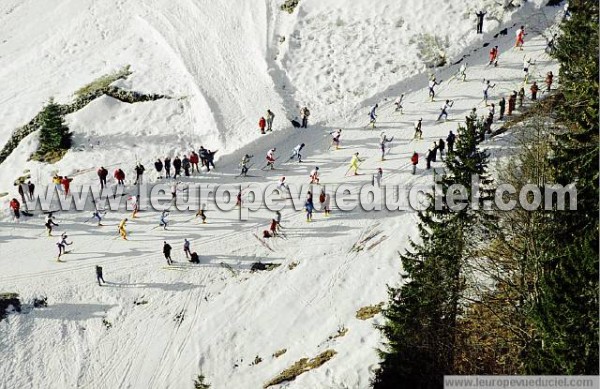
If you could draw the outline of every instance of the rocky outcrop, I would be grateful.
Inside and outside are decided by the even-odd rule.
[[[12,311],[21,312],[21,303],[19,299],[19,295],[15,293],[0,293],[0,321],[4,319],[8,313],[8,312]]]
[[[94,100],[104,95],[110,96],[122,102],[131,104],[141,102],[153,101],[161,99],[170,99],[170,96],[159,94],[147,94],[134,91],[130,91],[114,86],[106,86],[106,87],[95,89],[83,95],[79,95],[72,104],[60,105],[62,114],[67,115],[75,112],[83,108]],[[40,128],[41,112],[25,125],[15,130],[8,141],[0,152],[0,163],[4,162],[24,138]]]

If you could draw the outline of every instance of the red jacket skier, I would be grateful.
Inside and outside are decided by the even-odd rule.
[[[261,134],[265,134],[266,120],[264,117],[261,117],[258,123],[261,133]]]
[[[498,46],[494,46],[490,51],[489,56],[489,65],[493,64],[496,66],[497,66],[498,48]]]
[[[123,185],[123,182],[125,178],[125,174],[123,170],[121,169],[116,169],[114,173],[114,177],[118,182],[119,185]]]
[[[65,175],[61,181],[61,183],[64,189],[65,193],[65,195],[69,195],[70,181],[71,183],[72,179],[70,179],[66,176]]]
[[[14,216],[17,219],[21,218],[20,217],[20,205],[19,201],[15,198],[14,198],[10,201],[9,205],[12,210],[13,210]]]
[[[417,167],[419,157],[417,152],[414,152],[411,158],[411,162],[413,166],[413,169],[412,174],[415,174],[416,170],[416,165]]]

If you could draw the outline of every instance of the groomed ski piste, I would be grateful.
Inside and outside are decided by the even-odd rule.
[[[375,327],[382,315],[365,320],[356,318],[358,309],[387,301],[387,286],[402,284],[399,255],[417,235],[416,211],[341,211],[334,206],[330,218],[318,211],[319,186],[313,186],[317,211],[309,224],[303,211],[287,206],[281,211],[284,237],[259,240],[275,214],[263,206],[241,221],[239,211],[221,212],[207,200],[206,225],[191,212],[170,212],[168,229],[157,228],[161,212],[145,209],[133,221],[128,210],[108,212],[100,228],[90,219],[91,211],[57,211],[53,237],[46,236],[42,211],[15,224],[7,204],[11,197],[19,198],[12,181],[28,168],[35,186],[50,185],[53,172],[74,177],[73,185],[97,184],[96,170],[103,165],[109,170],[109,187],[116,186],[111,173],[119,166],[127,173],[125,192],[134,193],[133,169],[138,161],[146,165],[145,181],[156,182],[153,164],[156,158],[182,156],[202,146],[218,151],[215,170],[178,179],[184,183],[247,185],[276,183],[283,175],[289,184],[308,184],[311,169],[320,167],[322,185],[331,195],[335,185],[349,184],[356,189],[370,183],[377,168],[383,168],[383,185],[432,187],[434,170],[443,166],[439,159],[426,171],[424,154],[433,143],[455,129],[475,106],[479,117],[489,112],[482,102],[483,78],[496,83],[489,100],[494,103],[523,85],[523,55],[535,60],[530,79],[541,85],[548,70],[558,75],[558,66],[544,51],[562,13],[562,7],[545,7],[545,1],[512,2],[519,6],[507,11],[493,1],[352,1],[301,1],[292,15],[281,11],[276,1],[227,2],[165,1],[75,1],[7,0],[0,3],[0,140],[4,145],[12,131],[35,116],[52,95],[60,104],[70,101],[71,93],[102,75],[131,64],[133,75],[116,83],[125,89],[170,95],[174,98],[130,105],[104,96],[66,118],[76,145],[53,166],[27,160],[37,145],[36,134],[29,135],[0,166],[3,217],[0,226],[0,292],[18,292],[24,305],[39,295],[48,297],[48,307],[10,315],[0,322],[0,388],[188,388],[199,373],[215,388],[259,388],[300,359],[314,357],[327,350],[335,350],[334,357],[321,366],[274,387],[305,388],[366,388],[378,363],[377,348],[382,347],[382,336]],[[418,57],[417,36],[427,33],[443,37],[449,64],[428,69]],[[513,145],[510,130],[483,143],[491,152],[493,164],[509,154]],[[256,123],[269,107],[275,113],[274,132],[260,135]],[[306,104],[311,111],[308,129],[291,128],[290,122]],[[495,16],[485,21],[483,34],[476,34],[473,13],[483,8]],[[72,251],[56,261],[56,241],[66,231]],[[187,263],[182,248],[185,237],[200,257],[200,265]],[[277,148],[276,171],[261,170],[267,150]],[[380,133],[395,137],[384,162],[380,160]],[[248,177],[239,177],[239,162],[245,154],[255,155]],[[345,175],[355,151],[364,159],[357,176]],[[429,101],[426,85],[432,72],[440,82],[434,102]],[[447,121],[435,122],[445,99],[455,100]],[[515,31],[523,24],[527,32],[523,51],[514,48]],[[305,143],[302,163],[286,161],[298,143]],[[162,253],[163,240],[172,244],[174,265],[168,267]],[[330,149],[332,130],[343,129],[340,150]],[[499,67],[488,66],[488,50],[499,45]],[[270,271],[250,272],[251,264],[258,262],[281,265]],[[119,238],[116,225],[127,216],[128,241]],[[423,117],[423,140],[413,140],[414,122]],[[468,64],[466,82],[456,78],[461,57]],[[107,284],[99,288],[93,270],[102,265]],[[376,128],[369,127],[368,112],[378,103]],[[394,100],[404,93],[403,114],[395,111]],[[414,176],[410,162],[413,151],[421,158]],[[528,85],[525,106],[530,104]]]

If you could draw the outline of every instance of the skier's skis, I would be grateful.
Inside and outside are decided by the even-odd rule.
[[[264,247],[273,252],[275,251],[264,241],[264,240],[260,238],[257,234],[253,233],[253,235]]]
[[[220,265],[224,268],[225,268],[230,271],[233,275],[233,276],[237,276],[239,273],[239,271],[235,270],[232,266],[224,262],[220,262]]]

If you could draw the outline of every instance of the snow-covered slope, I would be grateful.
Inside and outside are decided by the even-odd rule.
[[[467,32],[474,24],[461,18],[472,2],[450,5],[446,2],[380,1],[374,7],[358,0],[352,8],[340,1],[304,1],[292,16],[278,12],[276,2],[190,2],[64,1],[57,6],[31,0],[1,2],[0,35],[9,37],[0,47],[0,78],[7,87],[0,89],[1,137],[33,116],[51,94],[64,102],[75,89],[104,73],[130,63],[135,73],[120,85],[136,90],[185,98],[127,105],[104,96],[67,118],[81,146],[53,167],[23,162],[36,144],[32,136],[0,168],[4,185],[25,167],[31,168],[37,184],[47,183],[49,171],[71,172],[117,162],[130,174],[136,158],[149,165],[155,156],[185,152],[202,144],[232,152],[220,158],[216,171],[183,180],[196,183],[274,183],[283,173],[291,183],[306,184],[309,171],[318,164],[324,184],[349,183],[355,188],[368,181],[376,168],[383,167],[385,183],[430,186],[432,177],[421,165],[417,175],[411,175],[407,163],[413,151],[422,153],[436,140],[447,135],[475,105],[481,114],[488,111],[481,106],[481,78],[496,81],[491,100],[516,89],[522,79],[523,53],[538,61],[532,73],[535,79],[557,67],[544,52],[545,40],[540,34],[553,20],[555,9],[539,9],[531,3],[490,27],[509,27],[508,34],[492,41],[493,30],[481,37]],[[0,321],[0,387],[88,388],[186,388],[201,371],[215,388],[258,388],[296,361],[333,348],[337,353],[331,361],[281,387],[308,388],[365,388],[378,361],[376,350],[382,340],[374,325],[380,318],[361,321],[354,316],[358,308],[386,301],[386,285],[401,283],[398,254],[416,232],[415,212],[334,212],[329,219],[318,213],[309,225],[301,213],[286,207],[282,222],[287,238],[269,239],[267,249],[253,236],[264,230],[273,213],[263,208],[241,222],[237,213],[208,209],[208,224],[198,224],[191,213],[172,213],[170,230],[156,229],[159,213],[146,211],[129,224],[130,241],[118,239],[113,229],[126,212],[109,212],[102,229],[88,222],[90,213],[60,212],[58,231],[67,231],[75,244],[65,263],[55,263],[55,238],[45,238],[41,213],[18,225],[5,218],[0,227],[0,291],[18,292],[25,302],[38,295],[48,295],[49,307]],[[432,31],[451,38],[449,53],[470,54],[467,82],[451,79],[458,66],[437,69],[439,98],[430,104],[424,87],[427,77],[399,30],[418,34]],[[305,164],[280,163],[276,172],[259,171],[265,150],[276,145],[284,162],[293,146],[306,142]],[[316,125],[304,130],[284,128],[283,116],[294,115],[297,105],[310,104]],[[277,113],[278,131],[258,139],[255,121],[268,106]],[[524,52],[511,50],[515,23],[529,24],[530,30]],[[236,179],[237,164],[244,152],[257,155],[251,178]],[[362,177],[344,177],[351,155],[358,150],[365,158]],[[487,50],[479,49],[484,41],[501,45],[500,67],[487,67]],[[377,141],[380,130],[395,137],[388,159],[381,163]],[[184,237],[201,256],[201,265],[188,267],[181,249]],[[457,100],[447,123],[434,123],[443,99]],[[329,133],[334,127],[344,127],[342,150],[328,151]],[[367,129],[366,105],[379,102],[378,131]],[[164,239],[172,244],[177,265],[167,270],[161,251]],[[269,272],[249,272],[250,265],[258,260],[282,265]],[[394,112],[390,99],[406,91],[405,115]],[[424,140],[412,141],[412,122],[424,117]],[[94,265],[103,265],[107,287],[95,285]],[[360,251],[351,251],[351,246],[377,231],[377,236]],[[94,170],[76,176],[76,183],[96,182]],[[359,92],[339,101],[346,88]],[[341,327],[349,330],[345,336],[333,338]],[[365,44],[352,40],[361,30]],[[277,359],[271,355],[284,348],[288,351]],[[400,69],[393,76],[387,65]],[[263,361],[253,365],[256,355]]]

